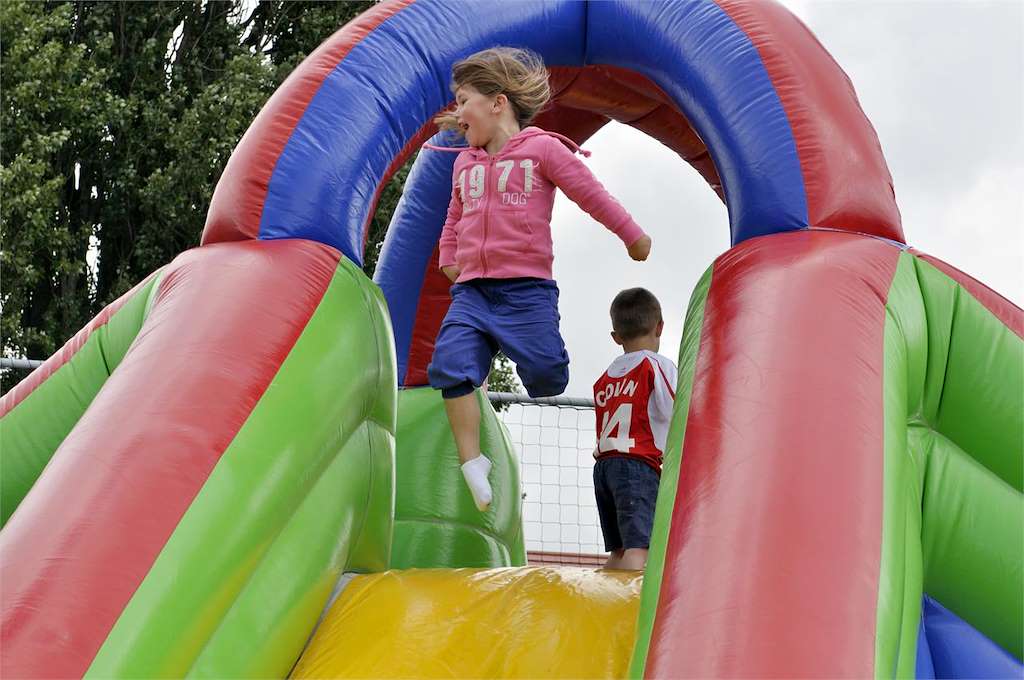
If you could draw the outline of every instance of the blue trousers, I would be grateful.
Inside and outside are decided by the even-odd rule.
[[[651,466],[640,460],[626,456],[606,456],[596,461],[593,472],[594,485],[600,524],[604,538],[606,552],[612,552],[622,549],[639,548],[648,549],[649,545],[660,481],[659,475]]]
[[[499,349],[515,363],[519,376],[531,397],[554,396],[562,393],[567,385],[569,359],[559,330],[558,289],[554,280],[524,278],[520,279],[478,279],[455,285],[451,288],[452,301],[437,338],[428,376],[431,386],[442,391],[443,398],[453,398],[469,394],[487,378],[493,358]]]

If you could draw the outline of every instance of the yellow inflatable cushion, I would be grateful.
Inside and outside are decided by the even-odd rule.
[[[625,678],[633,647],[642,573],[571,567],[522,567],[494,569],[413,569],[355,577],[334,604],[294,670],[293,678]]]

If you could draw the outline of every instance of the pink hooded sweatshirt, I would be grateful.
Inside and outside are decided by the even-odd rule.
[[[482,148],[457,149],[424,145],[435,150],[460,151],[454,165],[452,196],[439,244],[439,267],[455,265],[460,269],[457,283],[480,278],[534,277],[551,280],[553,255],[550,223],[556,187],[584,210],[618,236],[627,247],[646,235],[629,214],[605,189],[573,151],[589,155],[568,138],[536,127],[527,127],[510,138],[500,152],[492,156]]]

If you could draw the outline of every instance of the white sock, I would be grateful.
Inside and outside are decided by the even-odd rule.
[[[485,456],[481,455],[461,465],[462,473],[474,499],[477,508],[482,512],[488,509],[492,499],[492,492],[488,477],[491,467],[491,462]]]

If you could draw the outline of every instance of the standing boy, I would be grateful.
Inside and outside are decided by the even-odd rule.
[[[660,478],[661,463],[672,412],[677,371],[672,361],[658,353],[664,324],[660,304],[653,294],[642,287],[620,291],[611,304],[612,339],[624,349],[594,385],[597,444],[595,451],[594,481],[597,504],[606,549],[610,554],[605,567],[617,569],[642,569],[646,563]]]

